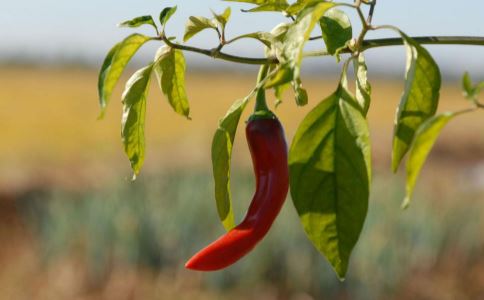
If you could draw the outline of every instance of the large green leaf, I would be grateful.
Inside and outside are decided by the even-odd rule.
[[[417,128],[428,119],[434,115],[437,109],[441,84],[441,74],[438,66],[427,50],[405,34],[400,32],[405,44],[407,51],[407,60],[405,89],[396,115],[394,130],[392,158],[392,169],[395,173],[403,158],[408,151],[413,140]]]
[[[448,112],[433,117],[429,119],[419,127],[415,135],[415,138],[411,147],[406,165],[407,172],[406,185],[406,196],[402,207],[407,207],[410,203],[416,182],[422,168],[427,158],[441,131],[448,122],[458,114],[456,113]]]
[[[153,68],[153,64],[150,65],[139,70],[130,78],[126,84],[122,97],[123,108],[122,127],[121,133],[125,151],[131,163],[131,166],[134,172],[134,178],[138,175],[144,163],[145,151],[145,138],[144,134],[145,128],[146,101],[151,75]]]
[[[371,156],[368,125],[359,105],[353,97],[341,84],[336,92],[316,106],[305,118],[300,125],[292,143],[289,154],[290,181],[292,198],[306,233],[313,244],[329,261],[340,278],[344,278],[347,271],[350,255],[359,237],[367,213],[371,173]]]
[[[198,33],[204,30],[209,28],[216,29],[217,25],[214,21],[204,17],[199,17],[191,16],[190,18],[189,16],[189,21],[187,22],[183,39],[184,42],[188,41],[191,38]]]
[[[285,10],[288,6],[288,4],[283,2],[284,3],[273,3],[263,4],[256,7],[248,10],[244,10],[244,12],[265,12],[272,11],[281,12]]]
[[[319,22],[322,32],[323,39],[326,45],[328,52],[333,55],[337,53],[337,50],[345,47],[347,42],[352,39],[352,28],[351,23],[349,18],[343,11],[336,9],[331,9],[325,13]]]
[[[113,90],[127,64],[142,45],[152,38],[139,34],[134,34],[129,36],[121,42],[115,45],[110,51],[105,59],[99,75],[98,86],[99,98],[101,109],[100,119],[104,116],[107,105],[108,104]]]
[[[154,70],[157,76],[160,87],[162,91],[167,98],[171,106],[175,112],[188,118],[190,110],[185,88],[185,71],[186,65],[184,56],[182,50],[174,49],[164,46],[159,49],[154,67]]]
[[[230,174],[232,150],[235,136],[242,113],[248,102],[249,98],[245,98],[234,103],[225,116],[220,121],[219,126],[215,133],[212,144],[212,159],[213,173],[215,184],[215,195],[218,213],[224,227],[228,230],[232,229],[234,226],[234,218],[232,206],[230,187]]]
[[[273,76],[273,78],[267,83],[266,88],[296,80],[300,77],[300,67],[302,59],[304,45],[309,38],[312,31],[319,20],[329,9],[336,5],[332,3],[323,2],[307,8],[300,13],[295,23],[291,24],[288,28],[285,34],[283,43],[280,50],[276,53],[281,64],[281,70]]]
[[[365,60],[363,53],[360,53],[357,58],[353,60],[354,64],[354,69],[356,81],[356,94],[355,96],[357,101],[360,105],[362,109],[365,117],[369,109],[371,101],[371,86],[368,80],[367,75],[367,68]]]

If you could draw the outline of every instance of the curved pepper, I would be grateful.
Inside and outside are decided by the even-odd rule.
[[[244,220],[237,226],[196,254],[186,263],[185,268],[202,271],[212,271],[222,269],[234,263],[251,251],[266,234],[277,216],[287,196],[289,185],[287,155],[287,147],[283,128],[278,119],[274,118],[255,118],[249,121],[246,127],[246,135],[253,163],[256,179],[256,190]]]

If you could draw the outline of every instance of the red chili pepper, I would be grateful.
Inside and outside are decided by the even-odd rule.
[[[246,127],[246,135],[253,163],[256,179],[256,190],[244,220],[240,224],[196,254],[186,263],[185,268],[202,271],[212,271],[222,269],[236,262],[254,248],[259,241],[265,236],[278,214],[286,198],[289,186],[287,152],[287,147],[282,126],[278,120],[274,118],[257,118],[249,121]]]

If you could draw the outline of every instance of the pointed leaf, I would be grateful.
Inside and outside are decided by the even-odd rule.
[[[110,50],[104,62],[99,76],[98,87],[101,110],[100,119],[104,116],[106,107],[109,101],[114,88],[126,66],[131,59],[141,46],[152,38],[139,34],[134,34],[129,36]]]
[[[234,227],[234,218],[232,206],[230,187],[230,177],[231,159],[232,151],[235,135],[241,115],[247,104],[249,99],[245,98],[234,103],[225,116],[219,123],[219,127],[215,133],[212,144],[212,159],[213,173],[215,184],[215,195],[218,213],[223,225],[227,231]]]
[[[243,12],[266,12],[270,11],[277,12],[281,12],[285,10],[288,6],[288,4],[286,3],[266,3],[268,4],[263,4],[251,9],[247,10],[243,10]]]
[[[319,22],[322,32],[323,39],[326,45],[328,52],[333,55],[337,53],[337,50],[345,47],[346,43],[352,39],[352,28],[351,23],[349,18],[343,11],[336,9],[331,9],[325,13],[325,15],[321,18]]]
[[[212,11],[212,15],[213,14],[215,19],[219,22],[222,27],[224,29],[230,17],[231,13],[231,8],[229,7],[227,7],[222,14],[217,14]]]
[[[441,131],[450,120],[458,114],[454,113],[448,112],[443,114],[435,116],[429,119],[419,127],[415,135],[415,138],[409,153],[409,157],[406,166],[407,171],[406,188],[406,196],[402,207],[407,207],[410,203],[416,182],[422,168],[427,158]]]
[[[158,30],[156,25],[152,17],[153,16],[145,15],[147,16],[143,16],[137,17],[131,20],[125,21],[117,25],[120,27],[126,27],[135,28],[139,27],[143,25],[150,25],[154,27],[156,31],[157,30]]]
[[[215,23],[211,20],[204,17],[197,17],[191,16],[188,21],[186,25],[185,32],[183,39],[184,42],[188,41],[189,39],[198,33],[204,30],[209,28],[216,29],[217,27]]]
[[[131,166],[134,172],[134,178],[138,175],[144,163],[145,151],[145,138],[144,134],[146,105],[146,101],[151,74],[153,68],[153,64],[138,70],[128,81],[122,96],[123,109],[122,126],[121,133],[125,151],[131,163]]]
[[[162,26],[164,27],[173,14],[176,12],[177,8],[177,6],[173,6],[175,7],[168,7],[164,8],[160,14],[159,19]]]
[[[395,173],[400,163],[405,155],[408,151],[413,140],[417,128],[428,119],[434,115],[437,109],[441,84],[441,74],[438,66],[427,50],[421,46],[415,41],[402,32],[400,32],[405,44],[407,51],[407,61],[405,89],[401,99],[399,107],[397,111],[394,129],[392,160],[392,168]]]
[[[175,112],[188,118],[190,110],[185,88],[185,71],[186,65],[184,56],[182,51],[177,49],[173,49],[163,45],[158,51],[154,70],[157,76],[160,87],[164,95],[167,97],[168,101]]]
[[[313,244],[329,261],[340,278],[344,278],[347,271],[350,255],[360,235],[367,212],[371,173],[371,155],[368,126],[357,102],[345,88],[340,85],[337,91],[319,104],[307,115],[300,125],[292,143],[289,154],[290,181],[292,198],[306,233]]]
[[[362,109],[365,116],[367,115],[370,106],[371,100],[371,86],[368,81],[367,74],[367,68],[365,60],[363,53],[360,53],[354,61],[354,67],[356,82],[356,94],[355,96],[357,101],[360,105]]]

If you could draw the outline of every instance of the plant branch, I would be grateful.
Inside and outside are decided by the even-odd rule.
[[[212,49],[204,49],[183,45],[171,42],[164,34],[157,39],[164,41],[169,47],[180,50],[202,54],[213,58],[220,59],[237,63],[250,64],[256,65],[271,64],[275,64],[279,62],[275,57],[261,58],[256,58],[237,56],[225,53],[220,51],[219,47]]]
[[[484,46],[484,37],[470,36],[426,36],[422,37],[410,37],[421,44],[440,45],[465,45]],[[403,45],[403,38],[383,38],[381,39],[372,39],[362,40],[361,51],[364,51],[369,49],[382,47]],[[314,51],[308,52],[304,54],[305,57],[314,56],[326,56],[330,54],[325,50],[321,50],[319,51]],[[351,53],[351,49],[346,48],[339,53]],[[310,39],[314,40],[322,37],[314,37]]]
[[[278,62],[277,57],[259,58],[237,56],[221,52],[219,48],[207,49],[203,49],[179,44],[171,42],[163,33],[161,36],[155,39],[164,41],[169,47],[180,50],[202,54],[216,59],[220,59],[237,63],[257,65],[268,64],[277,64]],[[420,44],[441,45],[469,45],[484,46],[484,37],[470,36],[426,36],[424,37],[411,37]],[[403,40],[400,38],[384,38],[380,39],[371,39],[363,40],[361,46],[361,51],[363,51],[374,48],[403,45]],[[313,51],[304,53],[304,57],[321,56],[326,56],[331,55],[325,50],[318,51]],[[340,53],[351,53],[351,50],[347,48],[341,51]],[[310,40],[320,39],[321,35],[316,37],[311,37]]]

